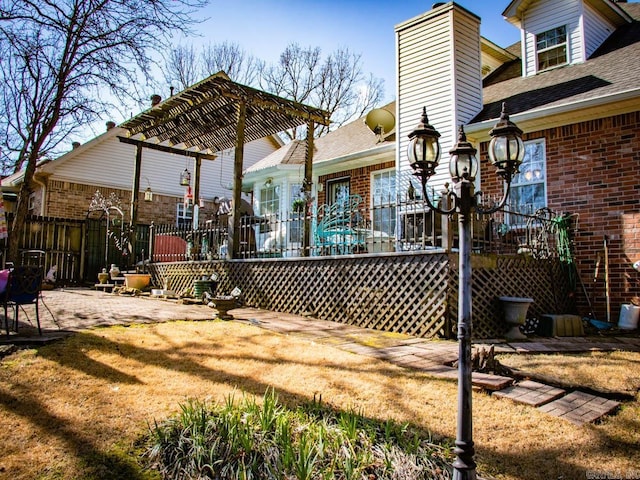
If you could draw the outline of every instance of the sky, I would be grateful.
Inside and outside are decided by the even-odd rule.
[[[197,47],[207,43],[217,44],[225,42],[238,44],[246,53],[269,63],[276,62],[279,56],[289,44],[296,42],[302,47],[320,47],[324,57],[339,48],[346,47],[353,53],[361,55],[363,75],[384,79],[384,104],[395,99],[396,87],[395,26],[430,10],[436,0],[239,0],[211,0],[210,5],[196,14],[203,22],[192,26],[199,36],[186,39],[175,38],[175,43],[192,44]],[[501,15],[511,0],[456,0],[458,4],[481,18],[481,35],[502,47],[507,47],[520,40],[519,30],[504,19]],[[78,139],[84,142],[104,131],[104,121],[100,120],[91,125]],[[137,107],[132,107],[131,114],[135,114]],[[124,119],[113,118],[117,123]],[[168,93],[160,92],[166,98]]]
[[[268,62],[274,62],[289,43],[295,42],[304,47],[321,47],[324,56],[341,47],[347,47],[354,53],[362,55],[363,72],[385,80],[385,99],[390,102],[395,96],[395,26],[429,10],[436,0],[240,0],[236,2],[228,0],[212,0],[210,6],[201,13],[208,20],[196,27],[202,37],[190,40],[194,43],[236,43],[249,54]],[[457,0],[458,4],[481,18],[481,35],[504,48],[520,40],[519,31],[502,17],[502,13],[509,4],[510,0]]]

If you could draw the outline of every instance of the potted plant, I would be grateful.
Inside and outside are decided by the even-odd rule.
[[[303,213],[305,209],[306,204],[305,200],[301,198],[298,198],[293,201],[292,206],[292,211],[296,213]]]

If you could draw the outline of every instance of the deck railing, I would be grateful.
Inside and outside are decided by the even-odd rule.
[[[243,216],[240,222],[240,239],[237,258],[299,257],[411,251],[456,251],[458,246],[458,231],[457,216],[443,216],[425,208],[420,200],[403,202],[393,206],[360,206],[341,213],[340,221],[327,221],[328,210],[318,209],[306,218],[303,212],[292,212],[285,215]],[[507,209],[490,215],[474,215],[472,223],[473,253],[511,254],[522,253],[538,258],[551,258],[560,256],[567,250],[571,235],[569,223],[561,221],[564,217],[544,208],[527,216]],[[202,261],[228,258],[228,226],[226,221],[210,220],[194,229],[192,224],[174,225],[152,225],[149,230],[151,262]],[[311,227],[311,245],[305,248],[303,243],[304,229],[307,222]]]

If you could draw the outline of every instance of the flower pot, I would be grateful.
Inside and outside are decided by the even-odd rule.
[[[150,274],[128,274],[124,273],[125,282],[125,286],[129,288],[134,288],[140,290],[147,288],[150,284],[150,280],[151,278]]]
[[[503,307],[504,319],[509,329],[505,335],[508,340],[520,340],[528,338],[521,332],[519,327],[524,325],[527,311],[530,305],[534,300],[530,298],[512,297],[499,297]]]
[[[228,297],[217,297],[212,300],[218,313],[217,317],[224,320],[228,320],[233,319],[232,315],[227,312],[236,307],[236,301],[235,297],[230,296]]]

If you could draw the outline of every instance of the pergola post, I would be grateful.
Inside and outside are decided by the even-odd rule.
[[[311,252],[311,212],[308,211],[308,204],[311,197],[313,180],[312,176],[313,172],[314,131],[315,129],[315,124],[313,120],[309,120],[307,124],[307,135],[305,161],[304,178],[303,191],[305,200],[303,238],[303,247],[302,256],[310,256]]]
[[[197,230],[199,225],[199,212],[200,204],[199,206],[200,194],[200,184],[201,162],[201,156],[196,154],[194,161],[194,174],[193,205],[193,217],[192,226],[193,230]]]
[[[244,149],[246,114],[246,103],[240,100],[237,104],[236,142],[234,160],[232,203],[232,214],[229,223],[229,242],[228,255],[232,258],[237,258],[240,245],[240,220],[242,177]]]
[[[136,152],[134,169],[132,190],[131,194],[130,217],[131,233],[133,234],[132,243],[132,248],[134,248],[136,240],[137,234],[138,206],[138,201],[140,186],[141,167],[142,157],[142,144],[136,144]],[[131,252],[132,256],[135,252]]]

